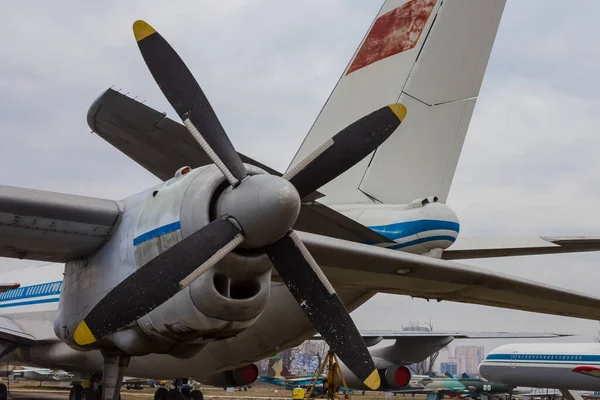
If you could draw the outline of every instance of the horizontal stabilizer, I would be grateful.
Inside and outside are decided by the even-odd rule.
[[[600,237],[587,237],[583,236],[561,237],[539,236],[541,237],[459,237],[451,247],[444,251],[442,258],[448,260],[503,257],[515,256],[536,255],[581,252],[600,251]]]
[[[405,337],[453,337],[459,339],[496,339],[519,338],[555,338],[559,337],[574,336],[571,334],[540,332],[469,332],[447,331],[421,331],[399,330],[361,330],[360,332],[363,337],[381,337],[384,339],[395,339]]]
[[[596,320],[600,320],[600,298],[552,286],[538,282],[469,265],[362,244],[300,232],[299,235],[319,265],[324,266],[324,271],[333,285],[339,288],[357,288],[393,294],[406,295],[419,298],[469,303]]]
[[[369,347],[377,344],[383,340],[400,340],[408,338],[443,338],[466,339],[506,339],[517,338],[521,339],[530,338],[552,338],[572,336],[574,334],[538,332],[469,332],[447,331],[428,331],[406,330],[362,330],[359,332]],[[321,336],[317,334],[311,340],[322,340]]]

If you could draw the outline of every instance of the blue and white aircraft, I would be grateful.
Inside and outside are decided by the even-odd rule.
[[[254,362],[297,344],[319,332],[353,375],[367,387],[375,390],[391,378],[390,370],[377,365],[348,313],[379,292],[486,305],[600,320],[600,299],[448,260],[600,250],[600,239],[580,237],[495,239],[459,238],[458,216],[445,204],[505,4],[505,0],[386,0],[285,173],[280,173],[236,151],[202,89],[173,48],[154,28],[142,20],[134,22],[134,37],[148,69],[184,125],[151,108],[110,89],[93,102],[86,119],[95,133],[165,182],[122,200],[102,199],[0,185],[0,256],[51,262],[40,267],[11,271],[0,276],[0,290],[6,291],[0,299],[0,360],[89,374],[92,386],[73,386],[72,400],[95,397],[101,377],[104,400],[117,399],[123,376],[192,379],[223,386],[248,384],[258,377]],[[399,357],[423,346],[418,338],[394,348]],[[166,393],[158,389],[156,399],[165,399]],[[201,392],[191,392],[192,399],[201,399]],[[6,397],[6,388],[0,387],[0,400]]]
[[[570,391],[577,397],[575,390],[600,391],[600,343],[526,343],[504,345],[492,350],[479,365],[479,371],[482,377],[495,382],[499,382],[514,386],[521,386],[537,388],[553,388],[558,389],[564,394]]]

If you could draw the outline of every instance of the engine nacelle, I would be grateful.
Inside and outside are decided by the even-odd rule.
[[[242,367],[231,370],[221,372],[214,374],[202,379],[201,383],[213,386],[225,388],[228,387],[237,387],[251,384],[257,380],[259,373],[258,367],[254,364],[249,364]]]
[[[378,368],[377,370],[380,376],[381,384],[379,390],[392,390],[399,389],[408,385],[411,378],[411,372],[407,367],[394,365],[391,365],[385,368]],[[344,364],[340,363],[342,373],[349,387],[350,388],[360,390],[370,390],[367,386],[348,369]]]
[[[216,265],[172,298],[138,320],[138,328],[129,333],[138,336],[135,341],[121,333],[113,334],[113,342],[130,354],[143,354],[149,352],[156,352],[157,342],[179,344],[179,352],[173,349],[163,350],[175,356],[185,358],[193,356],[202,348],[201,344],[209,340],[223,339],[237,335],[255,322],[266,307],[270,293],[271,263],[264,254],[246,252],[232,252]],[[170,247],[209,223],[214,217],[214,204],[226,182],[221,172],[214,165],[182,174],[180,169],[174,178],[155,190],[141,207],[135,234],[137,244],[134,239],[136,261],[138,268]],[[249,166],[249,175],[256,175],[264,171]],[[160,235],[153,237],[151,233],[163,229]],[[147,340],[140,338],[141,333]]]

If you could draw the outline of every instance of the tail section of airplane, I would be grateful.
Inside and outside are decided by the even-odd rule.
[[[319,190],[327,196],[322,201],[327,204],[372,203],[406,204],[415,199],[436,196],[444,203],[447,197],[505,4],[504,0],[386,0],[369,30],[337,84],[290,165],[294,166],[312,151],[350,123],[387,104],[399,102],[406,105],[408,113],[402,125],[379,149],[342,175]]]

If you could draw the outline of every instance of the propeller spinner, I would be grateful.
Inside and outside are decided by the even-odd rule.
[[[220,217],[184,239],[141,267],[109,292],[90,312],[75,330],[74,339],[78,345],[88,345],[127,326],[165,302],[196,279],[238,246],[263,250],[312,324],[347,367],[371,389],[380,387],[380,378],[365,344],[344,305],[323,272],[292,228],[300,211],[301,199],[337,177],[370,154],[394,132],[406,115],[406,109],[401,103],[385,106],[358,120],[339,132],[281,177],[270,175],[247,176],[246,170],[205,95],[185,64],[163,37],[144,21],[136,21],[133,26],[134,34],[143,57],[156,82],[187,128],[203,149],[225,176],[230,185],[222,195],[218,207]]]

